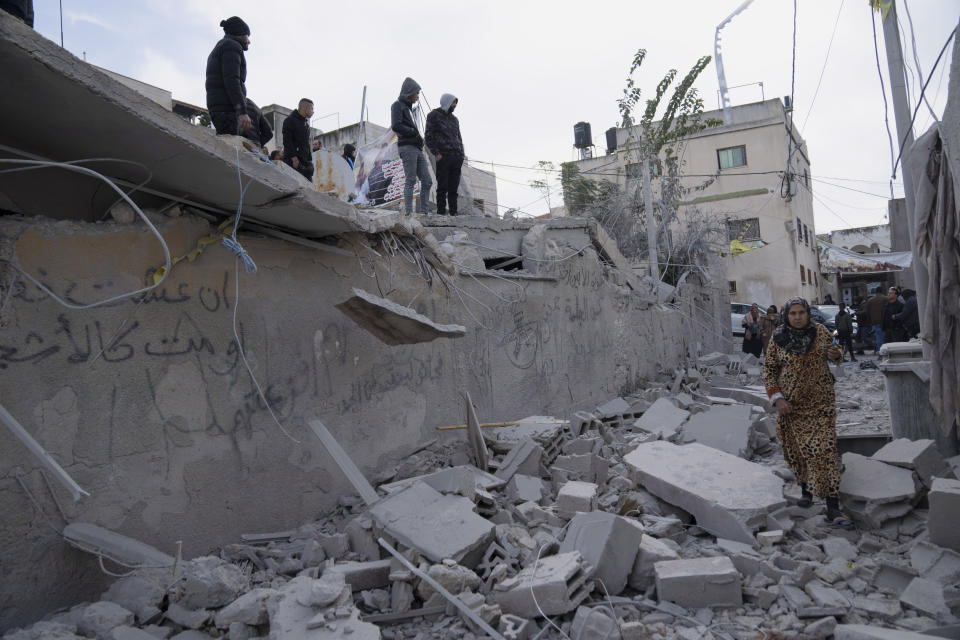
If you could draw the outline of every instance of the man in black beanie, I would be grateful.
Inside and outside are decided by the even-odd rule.
[[[246,71],[244,51],[250,47],[250,28],[241,18],[235,16],[219,22],[226,35],[215,45],[207,60],[205,85],[207,106],[211,120],[218,135],[229,134],[237,135],[252,128],[252,122],[246,108],[246,91],[245,87]]]

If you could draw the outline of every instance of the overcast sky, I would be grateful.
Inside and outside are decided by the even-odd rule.
[[[598,153],[603,153],[603,132],[618,122],[617,104],[633,54],[641,47],[649,51],[637,83],[648,95],[665,72],[675,66],[682,76],[701,55],[713,55],[715,28],[742,0],[604,1],[585,2],[514,0],[464,3],[454,0],[319,2],[307,1],[62,0],[64,46],[92,63],[173,91],[175,98],[203,106],[205,57],[222,33],[219,20],[239,14],[251,26],[247,90],[256,103],[292,105],[303,95],[316,103],[315,126],[328,131],[341,125],[358,121],[363,87],[367,85],[370,121],[389,125],[389,109],[405,76],[412,76],[423,86],[425,98],[434,108],[445,91],[461,98],[457,109],[468,156],[475,161],[529,167],[539,160],[574,160],[573,123],[590,121]],[[891,163],[867,0],[798,0],[794,118],[808,144],[812,164],[817,232],[885,223]],[[733,105],[790,94],[794,3],[788,0],[757,0],[723,30],[723,55],[728,85],[755,84],[730,91]],[[960,15],[958,0],[898,0],[915,105],[923,79],[918,80],[911,45],[915,42],[924,79]],[[500,204],[532,214],[545,213],[548,205],[527,183],[538,176],[533,170],[496,166]],[[947,49],[926,92],[939,117],[946,99],[951,49]],[[50,39],[60,42],[59,3],[38,1],[35,29]],[[708,110],[718,106],[716,68],[712,62],[697,81]],[[880,61],[889,98],[882,28],[877,22]],[[923,106],[915,130],[925,131],[933,119]],[[824,63],[835,22],[837,32],[825,68]],[[915,37],[911,35],[904,4],[911,10]],[[889,123],[897,144],[892,105]],[[813,98],[823,69],[822,86]],[[899,179],[893,189],[902,196]],[[774,175],[770,187],[780,188]]]

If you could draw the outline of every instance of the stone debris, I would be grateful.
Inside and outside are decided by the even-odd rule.
[[[929,506],[928,527],[930,541],[937,545],[960,551],[960,480],[952,480],[941,478],[934,478],[928,496]]]
[[[900,518],[908,514],[921,496],[920,490],[921,484],[915,472],[909,469],[892,465],[854,453],[847,453],[842,456],[843,469],[840,490],[847,512],[857,521],[870,528],[880,528],[889,520]]]
[[[772,410],[757,400],[755,362],[739,355],[712,354],[699,359],[698,368],[666,372],[635,393],[614,398],[567,421],[537,414],[501,428],[474,429],[473,440],[486,448],[486,462],[473,456],[462,431],[424,447],[368,484],[337,445],[324,444],[357,490],[315,521],[293,529],[239,535],[216,554],[179,562],[155,549],[87,525],[73,526],[71,543],[91,551],[111,547],[143,567],[114,582],[98,600],[50,615],[28,628],[8,630],[3,640],[77,640],[83,636],[112,640],[244,640],[385,639],[392,640],[558,639],[751,640],[758,637],[904,639],[955,622],[960,611],[960,556],[957,539],[960,485],[927,442],[894,441],[871,456],[845,454],[842,498],[861,528],[855,532],[825,526],[821,501],[806,509],[796,505],[800,489],[780,453]],[[870,407],[873,370],[853,371],[846,406]]]
[[[430,341],[440,338],[458,338],[466,335],[466,328],[460,325],[450,324],[439,324],[409,308],[353,287],[351,297],[335,306],[356,323],[386,344],[391,345],[413,344]]]
[[[750,544],[754,542],[754,532],[766,523],[766,515],[784,505],[783,481],[764,467],[710,447],[696,443],[682,446],[660,441],[640,445],[624,457],[636,480],[652,493],[666,502],[679,506],[694,516],[699,526],[715,535]]]

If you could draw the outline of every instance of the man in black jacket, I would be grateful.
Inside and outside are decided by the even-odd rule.
[[[309,120],[314,114],[314,105],[311,99],[303,98],[298,102],[298,109],[294,111],[284,120],[282,128],[284,155],[284,161],[312,182],[314,171],[312,157],[313,148],[310,139],[310,127]]]
[[[246,23],[237,16],[219,22],[226,35],[215,45],[207,60],[205,85],[207,106],[211,120],[218,135],[229,134],[237,135],[251,128],[252,122],[246,107],[246,91],[245,87],[246,69],[244,51],[250,47],[250,30]]]
[[[418,213],[427,214],[427,204],[432,184],[427,161],[422,150],[424,141],[413,118],[412,107],[419,99],[420,85],[408,76],[403,82],[398,100],[391,105],[391,128],[397,135],[398,153],[402,161],[405,175],[404,200],[404,210],[406,215],[413,215],[413,194],[417,179],[420,179],[420,193]]]
[[[427,146],[436,159],[437,191],[437,215],[445,215],[448,201],[450,215],[455,216],[458,212],[458,190],[464,158],[464,151],[458,119],[452,114],[459,101],[453,94],[442,94],[439,106],[428,115],[426,122],[425,140]]]
[[[890,287],[888,290],[887,300],[883,306],[882,315],[882,327],[884,339],[883,343],[902,342],[905,338],[905,333],[902,323],[896,318],[903,310],[904,305],[899,301],[897,291],[895,287]]]
[[[893,319],[900,322],[904,328],[908,339],[917,336],[920,332],[918,305],[915,291],[911,289],[905,289],[901,292],[904,299],[903,307],[901,311],[893,315]]]
[[[273,132],[268,120],[263,116],[261,111],[257,105],[250,99],[246,97],[246,103],[247,113],[251,120],[252,127],[242,132],[242,136],[256,142],[260,147],[264,147],[273,137]]]

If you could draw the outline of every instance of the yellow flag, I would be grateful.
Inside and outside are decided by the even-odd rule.
[[[888,14],[892,6],[892,0],[870,0],[871,6],[874,11],[881,11],[882,20],[886,20]]]

